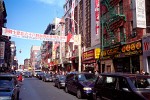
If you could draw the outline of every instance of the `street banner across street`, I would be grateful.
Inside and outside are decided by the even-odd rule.
[[[47,41],[51,41],[66,42],[67,40],[67,36],[52,35],[43,34],[39,34],[35,33],[27,32],[16,30],[6,28],[2,28],[2,35],[15,37],[18,38],[28,39],[35,40]],[[74,37],[72,37],[70,41],[70,42],[74,42]]]

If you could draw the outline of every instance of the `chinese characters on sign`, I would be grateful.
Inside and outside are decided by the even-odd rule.
[[[62,42],[66,42],[67,38],[67,36],[52,35],[40,34],[33,33],[29,32],[27,32],[16,30],[4,28],[2,28],[2,35],[15,37],[19,38],[28,39],[36,40],[47,41],[53,41],[57,42],[55,41]],[[74,42],[73,36],[70,40],[70,42]]]

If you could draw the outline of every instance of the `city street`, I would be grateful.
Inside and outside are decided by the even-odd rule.
[[[52,82],[43,82],[43,81],[33,77],[34,78],[25,78],[22,84],[20,94],[20,100],[78,100],[75,95],[66,93],[65,92],[63,89],[59,89],[55,87],[54,88],[54,83]],[[79,99],[82,100],[84,99]],[[86,100],[85,98],[84,100]]]

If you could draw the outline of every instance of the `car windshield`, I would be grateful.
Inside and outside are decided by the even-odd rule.
[[[150,77],[135,77],[137,78],[133,78],[131,79],[133,83],[136,88],[150,88]]]
[[[13,87],[12,80],[12,78],[10,77],[0,77],[0,88],[9,88]]]
[[[30,72],[26,72],[24,73],[30,75],[32,73]]]
[[[59,76],[60,81],[61,80],[65,80],[67,78],[64,76]]]
[[[78,76],[78,80],[81,81],[95,81],[96,80],[96,76],[93,74],[81,74]]]
[[[47,74],[44,76],[48,77],[52,77],[52,74]]]

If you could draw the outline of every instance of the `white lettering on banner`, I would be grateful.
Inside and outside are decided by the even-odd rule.
[[[62,42],[66,42],[67,38],[67,36],[52,35],[40,34],[36,33],[26,32],[15,30],[4,28],[2,28],[2,35],[15,37],[19,38],[28,39],[36,40],[47,41],[55,41]],[[74,37],[72,37],[70,41],[70,42],[74,42]]]

